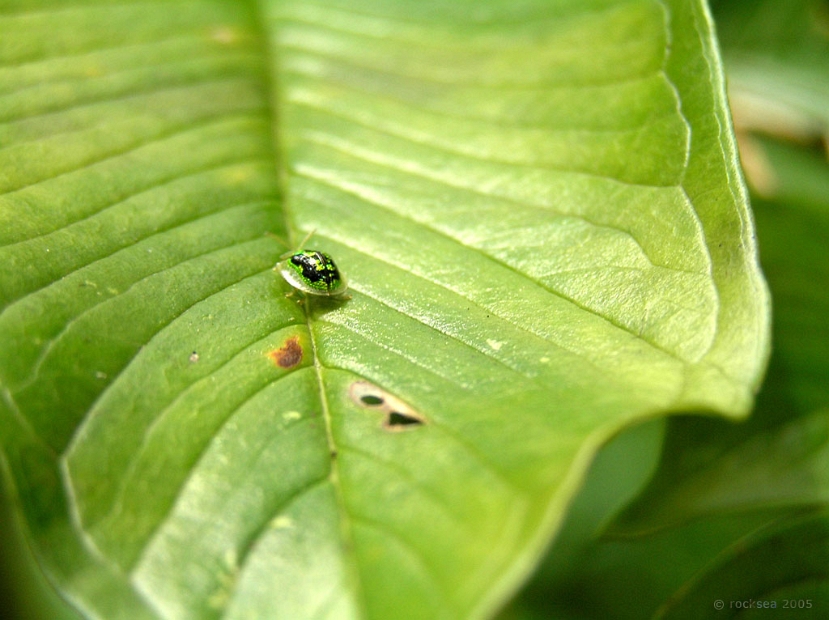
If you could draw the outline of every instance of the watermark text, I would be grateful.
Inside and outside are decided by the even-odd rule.
[[[720,599],[716,599],[713,605],[716,610],[722,610],[726,608],[735,610],[752,609],[774,609],[805,610],[812,609],[813,605],[812,599],[750,599],[725,601]]]

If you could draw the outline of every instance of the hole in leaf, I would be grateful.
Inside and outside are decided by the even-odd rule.
[[[356,381],[349,387],[349,395],[354,403],[362,408],[370,408],[374,411],[379,411],[383,413],[382,426],[386,431],[397,432],[411,429],[426,423],[425,417],[398,397],[366,381]]]
[[[390,412],[386,423],[388,427],[399,426],[419,425],[424,423],[423,421],[417,418],[398,412]]]

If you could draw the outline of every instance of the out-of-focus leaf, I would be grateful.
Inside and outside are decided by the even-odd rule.
[[[626,516],[626,522],[616,525],[615,533],[628,530],[643,531],[674,526],[678,523],[706,516],[732,512],[790,507],[829,506],[829,408],[749,436],[745,440],[690,471],[683,471],[684,462],[664,462],[662,472],[671,471],[670,479],[660,479]],[[688,443],[688,437],[698,438],[697,428],[691,431],[680,423],[673,431],[678,440],[669,442],[665,447],[678,453],[694,451],[694,462],[701,461],[706,449],[705,443]],[[719,430],[715,423],[704,426],[710,433]],[[718,447],[715,439],[706,450],[713,453]],[[679,437],[686,437],[681,443]]]
[[[674,596],[699,574],[704,574],[714,558],[737,541],[750,536],[776,518],[786,517],[787,512],[779,511],[745,514],[717,515],[644,536],[626,537],[605,537],[585,550],[578,563],[567,574],[549,573],[553,580],[545,579],[544,565],[499,620],[528,620],[610,618],[617,620],[639,620],[652,617]],[[548,558],[545,564],[555,562],[555,558]]]
[[[776,317],[773,328],[775,352],[760,404],[779,419],[795,414],[806,414],[818,409],[829,407],[829,333],[829,289],[821,284],[829,281],[829,247],[826,242],[829,237],[829,165],[822,153],[768,140],[756,142],[773,172],[775,191],[772,199],[755,198],[754,207],[765,272],[774,290]]]
[[[821,136],[829,141],[829,72],[826,67],[829,56],[829,7],[824,0],[794,0],[783,2],[772,0],[753,0],[745,1],[719,0],[712,3],[717,20],[717,30],[725,51],[731,100],[737,128],[761,130],[782,137],[791,137],[806,140]]]
[[[829,515],[824,512],[771,525],[737,541],[717,557],[714,563],[685,585],[658,611],[655,617],[673,620],[688,619],[698,620],[734,617],[756,619],[773,614],[788,618],[824,618],[829,614]]]
[[[77,620],[81,617],[64,601],[60,598],[39,567],[23,537],[17,522],[14,503],[5,494],[0,494],[0,607],[4,620]]]

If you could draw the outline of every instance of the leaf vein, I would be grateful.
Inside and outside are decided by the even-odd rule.
[[[180,392],[160,409],[142,434],[141,442],[132,452],[123,473],[120,477],[108,511],[96,520],[85,524],[88,529],[98,522],[103,522],[113,518],[127,493],[129,483],[138,470],[142,456],[146,451],[152,438],[174,407],[185,400],[195,388],[209,382],[217,372],[228,367],[252,347],[269,339],[277,330],[272,330],[257,340],[246,344],[235,351],[227,360],[207,374],[195,381]],[[196,465],[206,452],[216,434],[244,405],[261,392],[301,369],[286,372],[260,385],[254,385],[255,389],[247,394],[223,414],[223,418],[217,429],[192,456],[193,465],[188,471],[187,475],[178,482],[178,488],[169,501],[165,513],[161,515],[151,532],[147,534],[145,548],[167,521],[171,518],[174,507],[188,483],[198,469]],[[282,329],[294,326],[288,322]],[[130,570],[140,561],[136,560]]]
[[[249,78],[242,78],[238,77],[230,78],[219,79],[193,79],[175,83],[159,85],[156,80],[145,88],[137,88],[113,97],[88,100],[72,105],[23,116],[4,118],[3,122],[11,125],[16,123],[31,122],[37,119],[43,119],[59,117],[81,111],[105,106],[110,107],[114,104],[127,103],[134,103],[138,100],[143,99],[149,100],[156,97],[177,93],[186,94],[190,91],[221,85],[238,83],[242,84],[252,82]],[[57,132],[50,134],[46,139],[77,132],[82,130],[77,129],[67,132]],[[254,111],[259,107],[252,105],[247,108],[235,109],[234,113]],[[38,140],[13,143],[11,145],[35,144],[43,140]],[[100,126],[101,122],[83,127],[84,132]],[[193,95],[199,94],[194,91]],[[226,114],[226,110],[221,111]]]
[[[628,84],[652,77],[654,72],[650,69],[640,73],[628,75],[614,79],[597,79],[588,77],[570,80],[519,82],[500,83],[475,80],[464,80],[465,75],[455,75],[453,80],[445,79],[423,74],[417,75],[406,74],[381,67],[359,63],[352,59],[345,59],[340,56],[286,43],[280,43],[280,47],[298,54],[304,54],[357,69],[363,71],[376,73],[382,76],[390,76],[416,82],[424,82],[443,87],[458,88],[471,88],[501,91],[530,90],[564,88],[585,88],[620,85]],[[381,83],[385,78],[379,77],[377,81]]]
[[[397,215],[440,235],[466,249],[480,254],[489,260],[514,273],[522,279],[546,292],[572,304],[585,312],[595,316],[627,334],[641,340],[655,349],[684,364],[686,361],[670,350],[634,331],[612,318],[602,315],[575,299],[532,278],[526,274],[480,250],[466,245],[454,238],[414,220],[393,212]],[[486,309],[487,311],[515,327],[533,335],[552,345],[576,355],[594,365],[583,353],[553,340],[501,315],[494,310],[483,306],[464,292],[457,291],[439,282],[430,280],[426,276],[408,270],[407,273],[426,282],[430,285],[438,286],[461,297],[467,302]],[[419,318],[402,311],[359,288],[354,288],[365,295],[411,318],[415,319],[447,336],[455,338],[450,333],[440,330]],[[356,252],[367,254],[360,248],[356,247],[345,240],[337,240]],[[373,255],[367,255],[376,260],[380,260],[386,264],[399,268],[399,266]],[[492,354],[482,346],[478,350],[488,357]],[[388,210],[383,204],[376,206]],[[474,346],[469,343],[463,342],[469,346]],[[519,372],[518,368],[511,368]]]
[[[135,286],[157,276],[195,259],[201,258],[234,247],[260,241],[258,238],[253,240],[241,243],[236,241],[223,246],[212,248],[205,252],[186,257],[157,271],[148,274],[133,282],[125,289],[117,294],[87,308],[67,322],[58,334],[49,340],[48,344],[44,346],[41,353],[33,366],[29,376],[14,392],[19,392],[35,382],[42,366],[49,354],[70,329],[92,311],[102,306],[112,303],[132,291]],[[201,302],[224,289],[218,290],[207,297],[198,301]],[[253,277],[265,272],[259,272],[245,277]],[[116,253],[124,250],[130,248],[123,248]]]
[[[365,334],[356,330],[354,327],[343,322],[335,322],[330,320],[324,321],[336,326],[349,332],[365,341],[377,346],[426,371],[437,378],[448,382],[460,389],[466,389],[466,386],[435,371],[433,366],[430,366],[412,357],[406,355],[399,350],[388,345],[384,342],[373,340]],[[361,291],[361,294],[387,307],[384,303],[371,297]],[[397,312],[401,311],[390,308]],[[407,315],[408,318],[414,318]]]
[[[105,162],[114,161],[123,156],[138,151],[151,145],[155,145],[191,133],[207,129],[214,125],[218,126],[233,121],[237,121],[241,119],[252,120],[251,115],[240,115],[236,113],[223,112],[215,116],[205,117],[205,119],[196,123],[188,122],[175,125],[169,129],[151,136],[147,139],[130,143],[126,147],[107,152],[103,156],[84,161],[79,167],[61,171],[55,174],[38,178],[36,180],[3,190],[2,194],[12,194],[48,181],[71,175]]]
[[[328,473],[319,478],[308,481],[302,487],[295,489],[270,513],[268,517],[261,522],[259,526],[248,538],[247,542],[244,542],[242,551],[239,556],[238,570],[241,575],[260,540],[265,535],[271,530],[270,524],[281,514],[285,513],[290,506],[307,494],[312,492],[330,482],[330,478]]]
[[[375,530],[396,541],[401,549],[405,550],[422,574],[426,577],[426,581],[430,586],[433,593],[438,599],[444,603],[445,608],[451,609],[455,612],[452,599],[449,594],[443,587],[436,571],[431,567],[421,551],[416,547],[414,543],[399,532],[391,528],[389,523],[379,521],[363,515],[357,515],[352,517],[355,523],[367,528]]]
[[[456,525],[462,530],[467,531],[469,526],[464,523],[463,518],[454,513],[451,509],[451,505],[446,499],[439,496],[430,488],[414,477],[411,472],[403,467],[395,461],[382,458],[378,455],[359,448],[355,446],[341,443],[340,446],[341,453],[349,452],[378,464],[387,469],[396,471],[399,476],[404,479],[410,484],[412,488],[418,490],[423,495]]]
[[[4,249],[11,248],[17,245],[45,238],[62,231],[66,231],[79,224],[90,220],[122,205],[128,201],[140,196],[149,194],[187,179],[196,179],[198,176],[231,168],[242,164],[264,162],[262,158],[244,157],[237,160],[227,159],[215,164],[209,164],[186,172],[188,173],[155,180],[153,185],[141,188],[136,191],[118,196],[115,201],[107,204],[96,210],[48,231],[42,232],[27,238],[14,241],[0,247]],[[157,229],[147,236],[143,237],[137,237],[135,242],[130,245],[146,239],[152,237],[154,233],[161,233],[215,214],[219,213],[224,209],[231,209],[245,205],[234,205],[230,207],[223,206],[213,210],[200,213],[197,217],[181,221],[167,227]],[[95,258],[92,262],[79,266],[74,270],[79,270],[130,246],[128,245],[117,249],[113,253]],[[268,202],[264,200],[245,204],[249,205]]]
[[[448,155],[455,159],[463,158],[469,160],[506,168],[514,168],[527,169],[534,171],[546,171],[566,175],[575,175],[623,183],[629,183],[620,178],[579,168],[569,168],[536,161],[526,161],[510,160],[451,148],[447,145],[437,143],[433,140],[400,133],[388,127],[387,123],[383,125],[371,125],[362,120],[349,117],[339,112],[334,112],[322,107],[305,102],[293,103],[298,106],[314,109],[346,122],[356,125],[365,130],[385,135],[394,139],[410,143],[422,148]],[[302,133],[303,138],[313,140],[313,136],[321,136],[324,138],[318,143],[324,143],[332,138],[339,139],[339,137],[316,130],[307,130]],[[667,185],[649,184],[630,184],[647,187],[675,187],[676,184]]]

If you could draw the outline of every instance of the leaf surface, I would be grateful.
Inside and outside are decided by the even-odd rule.
[[[623,467],[598,467],[614,452],[612,443],[600,452],[559,536],[540,569],[501,618],[531,620],[569,613],[574,617],[661,618],[720,617],[724,612],[713,607],[718,599],[729,613],[751,618],[770,613],[824,617],[829,611],[827,593],[829,557],[826,514],[829,498],[829,372],[825,352],[829,347],[829,330],[824,319],[829,309],[829,299],[817,282],[824,281],[829,258],[824,240],[829,230],[829,168],[821,152],[754,137],[774,177],[775,195],[753,199],[764,266],[775,301],[774,349],[767,376],[750,421],[736,425],[713,419],[685,416],[668,421],[663,454],[656,476],[634,503],[593,540],[583,543],[574,560],[562,568],[567,533],[591,521],[576,512],[586,496],[612,497],[624,485],[617,480]],[[643,446],[634,443],[616,462],[638,463],[642,458]],[[623,446],[643,430],[639,427],[625,432],[617,443]],[[752,600],[767,607],[750,607]]]
[[[736,417],[746,414],[765,362],[768,316],[709,17],[699,2],[463,2],[457,3],[264,1],[258,4],[197,1],[172,3],[13,3],[0,18],[0,300],[2,463],[42,560],[68,597],[88,615],[107,618],[372,617],[484,617],[517,586],[555,530],[596,448],[632,421],[692,407]],[[265,231],[296,242],[313,229],[312,246],[331,254],[350,281],[350,299],[298,301],[271,267],[286,248]]]

